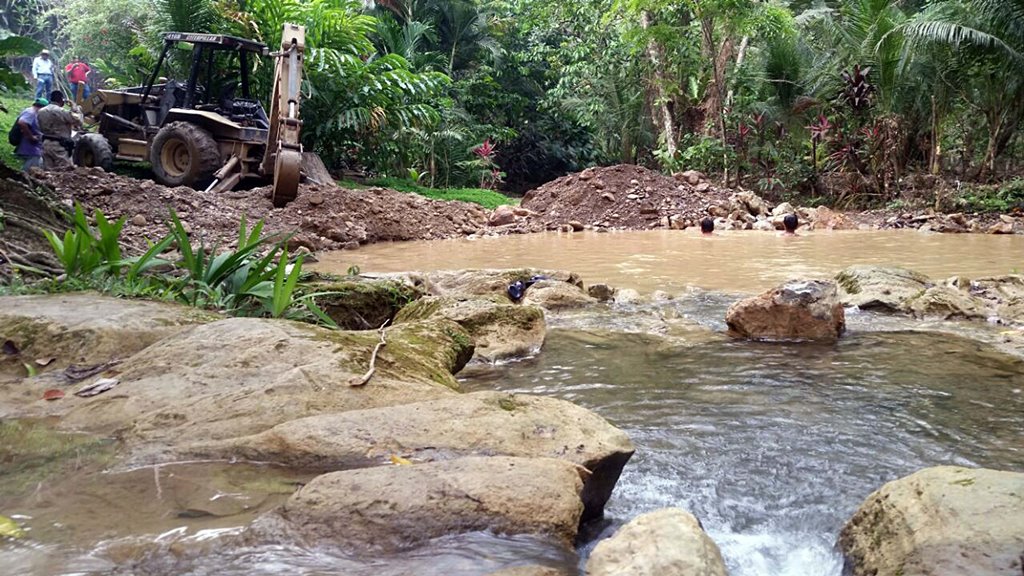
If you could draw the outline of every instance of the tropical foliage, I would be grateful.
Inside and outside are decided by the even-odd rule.
[[[10,30],[53,43],[60,54],[83,53],[112,85],[139,83],[160,48],[159,32],[170,28],[230,33],[261,40],[274,48],[283,21],[306,25],[309,47],[304,109],[306,145],[320,152],[329,166],[440,187],[468,185],[520,190],[588,165],[631,161],[667,170],[697,168],[720,174],[725,181],[778,195],[801,193],[852,203],[889,202],[904,193],[908,178],[924,176],[984,182],[1010,178],[1019,171],[1022,145],[1019,138],[1024,109],[1024,0],[762,0],[579,0],[567,3],[532,0],[103,0],[36,0],[18,3],[7,24]],[[259,89],[265,94],[271,66],[264,62],[256,68]]]
[[[44,234],[64,272],[62,276],[34,286],[51,291],[92,289],[124,296],[171,300],[197,307],[221,311],[238,316],[288,317],[331,325],[314,300],[330,293],[299,294],[303,257],[289,258],[285,244],[287,238],[264,235],[262,220],[249,228],[245,217],[241,219],[237,241],[233,249],[227,250],[195,243],[173,210],[169,214],[168,234],[150,245],[145,254],[126,258],[122,256],[119,243],[125,217],[111,223],[99,209],[92,216],[93,225],[80,206],[76,204],[67,229],[62,236],[47,230]],[[16,266],[21,272],[45,276],[43,271]],[[176,257],[168,258],[173,247]]]

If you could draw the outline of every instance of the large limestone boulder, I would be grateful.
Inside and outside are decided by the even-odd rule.
[[[555,310],[578,307],[596,303],[596,299],[584,292],[582,288],[571,283],[557,280],[542,280],[535,283],[528,288],[522,301],[523,305],[533,305],[548,310]]]
[[[107,434],[117,432],[130,444],[174,444],[202,439],[220,439],[255,434],[286,421],[328,411],[357,410],[429,400],[452,394],[457,385],[452,373],[460,368],[473,352],[467,336],[456,323],[441,319],[395,326],[387,331],[388,344],[378,353],[375,376],[363,387],[349,386],[367,370],[371,352],[379,340],[377,331],[355,332],[333,331],[291,321],[243,318],[232,318],[195,327],[155,343],[122,363],[116,376],[120,383],[114,391],[88,399],[69,396],[62,401],[68,410],[61,423],[65,427]]]
[[[479,392],[405,405],[321,415],[286,422],[255,436],[213,443],[201,442],[182,448],[183,455],[222,458],[237,458],[282,464],[298,468],[334,470],[377,466],[389,463],[393,455],[417,462],[446,460],[473,455],[496,455],[559,458],[586,469],[581,497],[585,507],[584,519],[600,517],[623,467],[635,450],[628,436],[592,412],[559,399],[493,392]]]
[[[398,323],[428,319],[435,315],[458,323],[469,335],[474,345],[474,357],[488,362],[534,354],[540,350],[546,337],[546,324],[543,312],[538,306],[512,304],[507,298],[499,296],[427,296],[405,306],[394,319]]]
[[[586,576],[726,576],[726,570],[719,548],[703,530],[698,520],[687,511],[676,508],[668,508],[641,515],[618,530],[614,536],[598,543],[591,554],[586,566]]]
[[[743,191],[732,194],[729,199],[728,209],[732,212],[739,212],[754,216],[771,215],[772,211],[770,205],[762,198],[751,191]]]
[[[497,207],[491,214],[488,220],[488,224],[491,226],[500,226],[515,223],[515,213],[512,206],[503,205]]]
[[[855,576],[882,575],[925,576],[1018,576],[1024,571],[1024,473],[943,466],[925,469],[887,484],[869,496],[841,532],[839,542],[847,558],[847,565]]]
[[[845,215],[834,211],[824,206],[818,206],[814,211],[813,217],[811,220],[811,228],[817,230],[847,230],[856,229],[857,225]]]
[[[583,507],[579,497],[582,484],[577,467],[563,460],[535,458],[494,457],[471,457],[454,460],[420,464],[370,468],[331,473],[318,476],[292,496],[280,510],[257,521],[250,530],[256,535],[285,533],[316,541],[343,543],[350,548],[372,548],[385,551],[411,547],[435,537],[485,530],[507,535],[526,534],[548,536],[570,547],[576,535]]]
[[[786,283],[758,296],[742,300],[732,305],[727,312],[725,319],[731,336],[760,340],[797,340],[836,341],[845,330],[845,317],[843,309],[837,298],[835,284],[829,281],[811,280],[799,280]]]
[[[932,283],[928,276],[903,268],[857,265],[846,268],[835,277],[838,287],[839,300],[845,306],[857,306],[863,309],[884,309],[894,311],[905,311],[904,302],[924,292]]]
[[[987,302],[994,315],[1007,322],[1024,324],[1024,275],[1020,274],[979,278],[970,282],[970,294]]]
[[[120,299],[89,293],[71,293],[65,294],[0,297],[0,342],[8,341],[17,349],[20,361],[11,363],[23,376],[22,362],[33,363],[37,359],[53,359],[45,365],[47,370],[62,369],[70,365],[89,366],[126,358],[154,343],[196,324],[216,320],[220,316],[192,308],[169,303]],[[4,373],[4,364],[0,364],[0,376]]]
[[[985,319],[988,315],[987,307],[985,302],[971,295],[968,290],[961,288],[954,284],[947,283],[930,287],[916,296],[909,299],[903,305],[917,317],[938,317],[944,319]]]

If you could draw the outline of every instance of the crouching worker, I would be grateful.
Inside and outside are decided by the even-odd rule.
[[[43,170],[50,170],[71,168],[73,164],[71,157],[74,147],[74,142],[72,138],[72,130],[81,126],[81,121],[65,108],[65,101],[63,93],[58,90],[51,92],[49,104],[38,111],[38,123],[43,136]]]

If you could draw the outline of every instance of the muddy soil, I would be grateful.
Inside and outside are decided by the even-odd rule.
[[[38,180],[55,191],[64,203],[80,202],[90,210],[99,209],[110,218],[127,217],[123,237],[129,248],[145,248],[147,239],[154,240],[166,234],[170,208],[174,209],[188,230],[212,245],[231,246],[237,238],[239,222],[243,215],[252,223],[259,219],[265,219],[265,233],[295,233],[289,242],[292,247],[303,246],[313,251],[347,248],[374,242],[446,238],[481,232],[487,225],[488,211],[474,204],[451,201],[434,201],[412,194],[381,188],[353,190],[332,186],[302,185],[297,199],[283,208],[274,208],[270,198],[270,186],[211,195],[185,187],[168,188],[150,181],[114,175],[92,168],[36,174]]]
[[[559,178],[529,192],[523,197],[522,206],[537,213],[537,217],[548,223],[558,225],[572,223],[586,226],[634,229],[644,229],[662,226],[662,218],[673,217],[688,220],[691,224],[708,215],[708,206],[727,204],[734,190],[718,188],[697,173],[688,174],[690,181],[681,174],[677,177],[668,176],[636,165],[618,165],[604,168],[593,168]]]

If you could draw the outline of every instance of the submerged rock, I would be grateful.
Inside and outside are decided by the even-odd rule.
[[[393,455],[419,462],[445,460],[474,455],[498,455],[563,459],[586,469],[581,497],[585,507],[584,520],[600,517],[623,468],[635,450],[628,436],[595,414],[568,402],[556,399],[494,392],[479,392],[431,401],[382,408],[321,415],[286,422],[258,435],[217,443],[199,443],[183,448],[183,453],[192,456],[246,459],[308,469],[334,470],[378,466],[389,463]]]
[[[932,283],[927,276],[907,269],[891,267],[857,265],[849,267],[837,274],[835,279],[838,286],[839,301],[845,306],[856,306],[862,309],[884,309],[894,311],[905,311],[904,302],[924,292]]]
[[[535,354],[542,348],[546,335],[546,323],[542,309],[536,306],[512,304],[507,298],[496,296],[479,297],[427,296],[404,307],[395,318],[396,323],[423,320],[435,316],[456,322],[468,333],[474,346],[474,357],[489,362]]]
[[[758,296],[742,300],[732,305],[727,312],[726,319],[730,336],[759,340],[797,340],[836,341],[845,330],[845,317],[843,309],[837,298],[835,284],[829,281],[811,280],[799,280],[786,283]]]
[[[555,280],[540,280],[529,287],[522,301],[524,305],[534,305],[549,310],[555,310],[578,307],[598,302],[597,300],[583,291],[581,287],[567,282]]]
[[[393,550],[411,547],[440,536],[487,530],[500,534],[530,534],[550,536],[568,547],[575,538],[583,508],[579,495],[583,485],[577,467],[567,461],[538,458],[491,457],[472,457],[453,460],[411,465],[401,465],[336,472],[318,476],[297,492],[277,511],[261,518],[249,529],[257,539],[286,533],[317,541],[344,543],[347,547]]]
[[[613,302],[616,304],[634,304],[639,303],[642,297],[637,290],[631,288],[617,289],[613,298]]]
[[[616,289],[604,283],[591,284],[587,289],[588,295],[600,302],[607,302],[613,299],[616,293]]]
[[[622,527],[610,538],[599,542],[591,554],[586,566],[586,576],[726,576],[726,570],[719,548],[703,530],[698,520],[687,511],[676,508],[667,508],[641,515]]]
[[[527,566],[519,566],[501,570],[487,574],[487,576],[569,576],[566,572],[546,566],[536,565],[529,565]]]
[[[880,575],[979,576],[1016,576],[1024,570],[1024,473],[942,466],[922,470],[911,475],[888,483],[868,497],[841,532],[839,542],[847,558],[847,568],[856,576]]]

